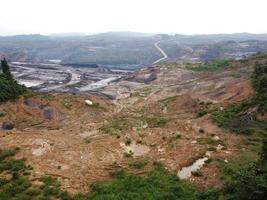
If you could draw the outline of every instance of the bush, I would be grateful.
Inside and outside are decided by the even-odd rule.
[[[179,179],[176,175],[169,172],[161,165],[156,165],[154,169],[143,177],[133,174],[128,173],[124,171],[118,171],[115,175],[113,181],[108,183],[102,183],[96,184],[92,187],[92,191],[88,194],[88,199],[93,200],[99,199],[104,200],[119,200],[123,199],[128,200],[137,200],[141,199],[152,200],[190,200],[205,199],[218,200],[218,193],[214,191],[209,193],[208,191],[200,192],[194,187],[189,184],[179,180]]]
[[[188,67],[191,69],[197,71],[214,71],[227,66],[229,65],[229,61],[227,60],[222,59],[218,59],[218,60],[211,61],[203,64],[201,64],[195,67]]]
[[[43,183],[40,187],[31,183],[28,176],[29,172],[32,168],[29,166],[25,165],[25,159],[14,159],[13,157],[19,149],[17,148],[13,148],[5,150],[0,150],[0,174],[11,175],[13,178],[0,178],[0,199],[7,200],[11,199],[12,200],[23,200],[42,199],[47,200],[54,199],[58,199],[59,196],[63,200],[67,199],[67,195],[60,190],[60,186],[59,182],[55,179],[51,177],[43,177],[39,180]]]

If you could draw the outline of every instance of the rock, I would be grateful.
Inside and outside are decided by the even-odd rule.
[[[196,144],[198,142],[195,140],[190,142],[192,143],[190,144]]]
[[[181,136],[182,135],[180,131],[177,131],[177,132],[173,134]]]
[[[217,152],[218,151],[219,151],[223,149],[225,147],[220,144],[216,147]]]
[[[85,104],[89,106],[93,105],[93,102],[90,100],[85,100]]]
[[[211,151],[208,151],[204,154],[209,157],[211,156]]]
[[[216,142],[220,140],[221,139],[217,136],[213,136],[212,138],[213,139],[211,140]]]
[[[3,122],[2,125],[2,129],[7,130],[11,130],[15,127],[14,124],[15,123],[9,122]]]

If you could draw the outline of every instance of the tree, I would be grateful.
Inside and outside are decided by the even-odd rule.
[[[263,143],[262,146],[261,159],[260,159],[262,163],[262,164],[267,166],[267,136],[265,135],[262,142]]]
[[[1,66],[3,73],[7,78],[7,79],[12,80],[13,79],[12,75],[10,71],[10,67],[7,62],[5,58],[2,60],[1,61]]]
[[[1,60],[1,65],[3,73],[0,74],[0,102],[9,100],[11,99],[15,99],[20,95],[26,92],[26,87],[23,86],[18,84],[16,80],[13,77],[10,71],[10,68],[6,60],[4,59],[5,60]]]
[[[267,64],[256,64],[254,71],[252,75],[252,84],[254,88],[257,93],[262,94],[267,93]]]

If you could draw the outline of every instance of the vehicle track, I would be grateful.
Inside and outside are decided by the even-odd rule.
[[[154,45],[160,52],[163,56],[163,57],[159,59],[152,63],[155,64],[156,64],[162,61],[163,60],[167,59],[168,57],[168,56],[164,51],[164,50],[159,47],[159,45],[160,41],[156,42]]]

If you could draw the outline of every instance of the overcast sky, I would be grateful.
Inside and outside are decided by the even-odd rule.
[[[44,34],[72,32],[94,33],[112,31],[130,31],[155,33],[159,32],[189,34],[229,33],[241,32],[262,33],[267,33],[267,27],[266,23],[267,17],[267,0],[0,0],[0,35],[21,34],[37,33]]]

